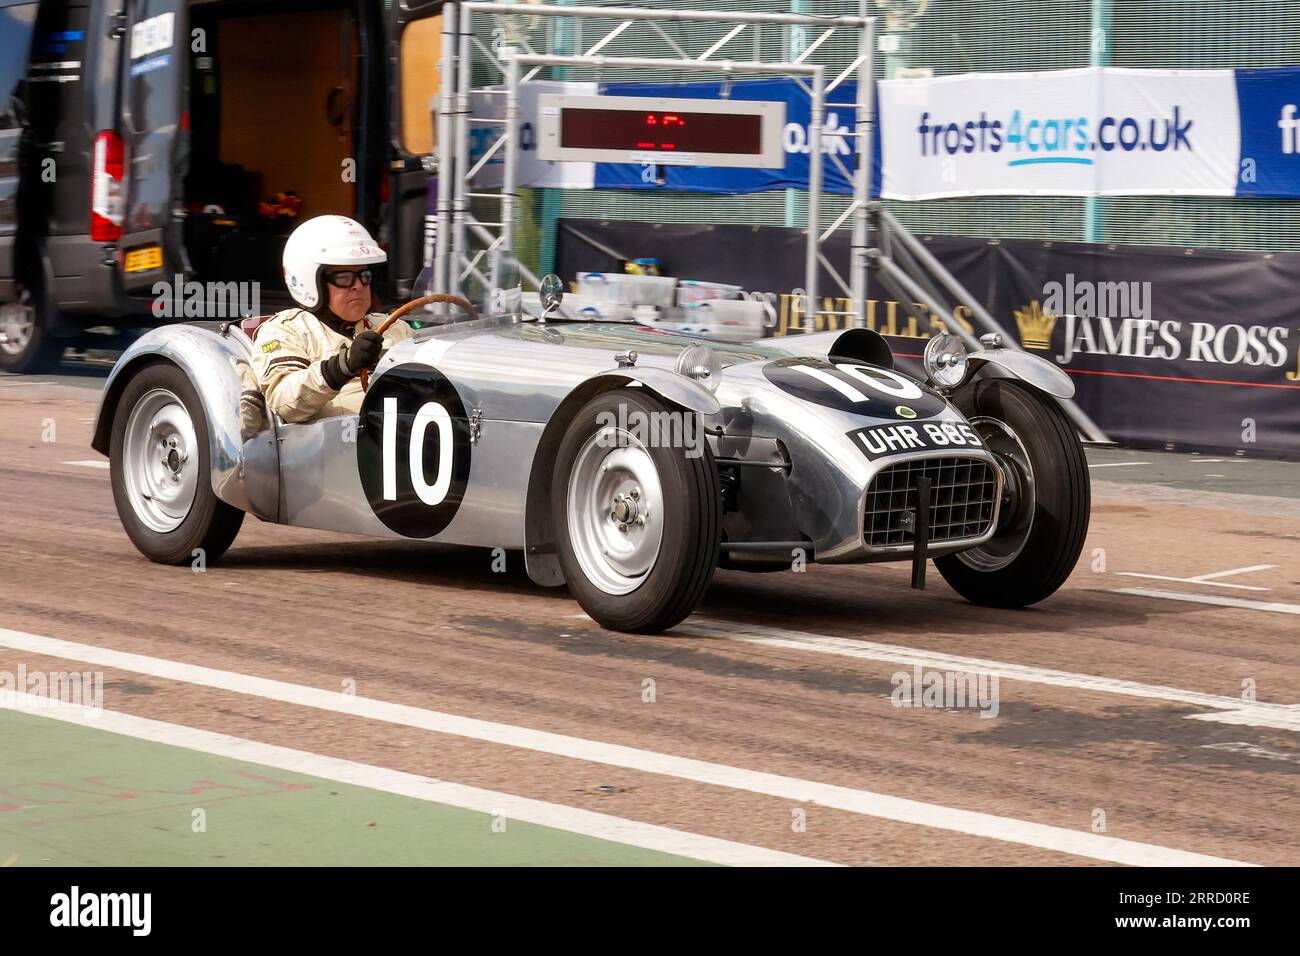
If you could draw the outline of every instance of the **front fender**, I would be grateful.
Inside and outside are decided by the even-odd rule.
[[[243,393],[258,390],[250,365],[251,343],[243,333],[232,328],[225,334],[192,325],[168,325],[151,330],[125,350],[110,374],[100,398],[92,433],[91,447],[107,456],[110,450],[113,419],[126,384],[141,367],[158,362],[169,362],[185,372],[200,400],[208,431],[211,479],[214,493],[226,503],[273,521],[277,518],[279,493],[278,458],[274,433],[260,403],[240,403]],[[249,471],[256,471],[256,480],[249,482]]]
[[[579,408],[596,395],[637,382],[667,401],[703,415],[715,415],[721,411],[721,405],[712,393],[689,378],[666,369],[628,366],[602,372],[585,379],[565,397],[550,418],[540,439],[528,485],[525,520],[525,566],[530,578],[540,586],[558,586],[564,583],[564,577],[555,553],[555,531],[550,508],[551,468],[562,437]]]
[[[1066,400],[1072,398],[1075,393],[1075,383],[1056,365],[1036,355],[1015,349],[998,348],[981,350],[970,353],[968,359],[973,370],[977,371],[981,365],[991,364],[1001,371],[1057,399]]]
[[[721,406],[714,394],[688,377],[663,368],[630,366],[604,371],[583,382],[579,388],[590,396],[609,389],[622,387],[632,380],[641,383],[667,401],[692,411],[707,415],[719,414]],[[593,384],[602,386],[593,389]]]

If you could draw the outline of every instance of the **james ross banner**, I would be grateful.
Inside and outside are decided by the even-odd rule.
[[[1111,438],[1126,445],[1300,459],[1300,254],[1265,254],[1136,247],[1112,248],[1090,245],[927,236],[926,244],[1002,325],[1006,335],[1026,349],[1057,363],[1074,379],[1080,404]],[[657,257],[665,274],[739,284],[770,303],[770,335],[796,334],[802,327],[801,296],[804,239],[799,231],[768,227],[679,225],[561,220],[557,267],[567,277],[581,270],[620,270],[622,258]],[[887,336],[901,365],[917,373],[925,340],[944,327],[941,319],[915,304],[919,319],[909,317],[900,303],[873,291],[867,305],[869,326]],[[847,275],[848,239],[828,249],[832,265]],[[847,297],[825,295],[818,311],[849,311]],[[818,315],[818,329],[844,327],[844,316]],[[957,308],[955,318],[974,331],[968,308]],[[835,289],[833,277],[823,272],[821,289]]]

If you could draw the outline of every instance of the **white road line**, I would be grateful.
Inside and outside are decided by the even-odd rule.
[[[815,652],[923,668],[995,675],[1004,679],[1157,700],[1243,713],[1248,722],[1271,720],[1292,720],[1292,709],[1287,705],[1243,701],[1237,698],[1129,681],[977,658],[965,657],[855,639],[824,636],[782,629],[690,618],[683,628],[711,637],[744,643]]]
[[[1300,755],[1279,753],[1245,742],[1226,742],[1214,744],[1203,745],[1201,749],[1209,749],[1242,754],[1263,759],[1296,763],[1300,763]]]
[[[1136,572],[1113,572],[1118,576],[1127,576],[1145,579],[1183,583],[1201,583],[1211,586],[1241,590],[1262,591],[1268,591],[1273,589],[1266,587],[1236,584],[1228,582],[1200,581],[1196,579]]]
[[[1245,573],[1263,570],[1273,569],[1278,566],[1267,564],[1265,565],[1255,565],[1199,575],[1189,578],[1188,581],[1199,582],[1208,582],[1214,579]]]
[[[1089,469],[1096,468],[1122,467],[1141,466],[1151,465],[1151,462],[1111,462],[1109,463],[1097,463],[1088,465]]]
[[[1250,864],[1082,831],[939,805],[850,788],[467,717],[284,682],[14,631],[0,628],[0,646],[30,653],[69,659],[237,693],[543,753],[819,805],[881,819],[956,832],[1114,863],[1159,866],[1237,866]]]
[[[43,381],[22,381],[20,382],[8,382],[0,383],[0,388],[18,387],[47,385],[51,385],[56,383]]]
[[[1277,602],[1266,602],[1211,595],[1206,595],[1141,588],[1112,589],[1112,593],[1122,594],[1220,606],[1296,615],[1300,615],[1300,605]]]
[[[1227,724],[1260,727],[1296,732],[1300,732],[1300,708],[1294,707],[1274,715],[1262,716],[1242,711],[1225,711],[1194,715],[1190,715],[1188,719]]]
[[[538,800],[448,782],[404,772],[146,718],[115,711],[97,711],[40,698],[24,703],[29,695],[0,690],[0,708],[16,710],[94,729],[417,799],[494,815],[503,814],[508,819],[703,861],[736,866],[836,866],[828,862]]]
[[[1244,590],[1263,591],[1273,590],[1269,587],[1245,585],[1227,582],[1222,582],[1217,579],[1234,575],[1276,568],[1272,564],[1251,566],[1187,577],[1182,577],[1133,572],[1114,572],[1118,576],[1128,576],[1154,580],[1158,580],[1194,584],[1206,584],[1211,586]]]
[[[104,470],[108,470],[110,466],[109,462],[104,460],[75,460],[71,461],[65,461],[61,464]]]
[[[864,660],[967,673],[984,673],[1004,679],[1214,708],[1216,713],[1187,716],[1191,719],[1300,731],[1300,705],[1248,702],[1237,698],[1130,681],[934,652],[898,645],[885,644],[850,638],[831,637],[784,629],[706,619],[697,616],[689,619],[680,633],[687,634],[693,629],[703,636],[750,644],[836,655]],[[1115,593],[1145,594],[1145,589],[1129,589]],[[570,617],[591,620],[587,614],[575,614]]]

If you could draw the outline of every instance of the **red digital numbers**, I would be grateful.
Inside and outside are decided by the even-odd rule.
[[[760,116],[696,112],[684,113],[657,111],[608,109],[596,107],[564,107],[560,144],[569,148],[653,151],[675,151],[681,154],[699,151],[743,155],[759,155],[761,151],[761,120]]]

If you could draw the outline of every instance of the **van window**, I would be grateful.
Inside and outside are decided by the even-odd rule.
[[[16,128],[20,123],[12,108],[12,98],[27,72],[29,45],[38,7],[36,2],[0,8],[0,102],[0,129]]]
[[[124,38],[130,65],[130,78],[125,91],[126,115],[132,132],[143,133],[172,128],[178,123],[181,111],[180,104],[181,93],[175,57],[181,55],[177,44],[188,42],[175,36],[176,12],[163,8],[168,5],[167,0],[145,0],[145,9]]]
[[[439,65],[441,50],[442,13],[438,15],[408,23],[402,33],[400,54],[401,64],[401,132],[402,146],[409,154],[420,155],[432,154],[435,144],[432,113],[440,88]]]

